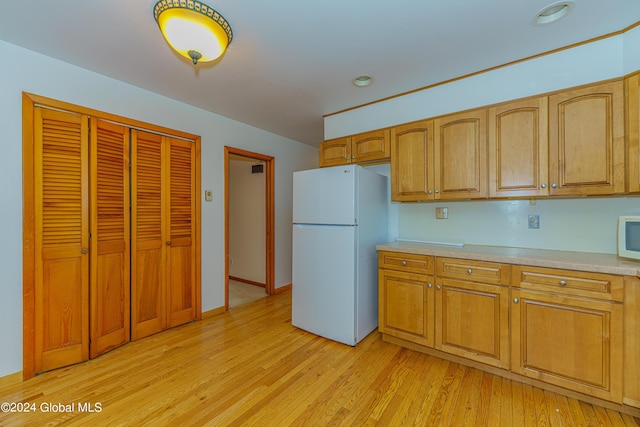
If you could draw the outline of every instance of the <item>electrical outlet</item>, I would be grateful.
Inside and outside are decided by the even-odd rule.
[[[436,208],[436,219],[447,219],[448,217],[448,208],[446,207],[438,207],[440,208]]]
[[[212,190],[205,190],[205,201],[212,201]]]
[[[540,222],[539,215],[529,215],[528,218],[528,228],[531,229],[539,229],[540,227]]]

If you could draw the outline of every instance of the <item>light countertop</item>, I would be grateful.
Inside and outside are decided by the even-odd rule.
[[[453,246],[404,241],[395,241],[375,246],[378,251],[386,251],[456,258],[531,266],[555,268],[640,277],[640,261],[629,260],[621,258],[614,254],[565,251],[508,247],[475,245]]]

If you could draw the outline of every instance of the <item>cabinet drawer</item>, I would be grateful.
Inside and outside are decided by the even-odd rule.
[[[431,256],[405,253],[380,251],[379,254],[378,266],[381,268],[397,270],[414,273],[423,274],[433,274],[434,270],[434,257]]]
[[[436,263],[436,275],[439,277],[444,277],[502,285],[508,285],[510,280],[509,272],[510,266],[506,264],[450,258],[442,258],[438,257]]]
[[[521,288],[593,298],[623,302],[624,289],[622,276],[598,273],[536,267],[518,266],[513,266],[512,273],[512,285]]]

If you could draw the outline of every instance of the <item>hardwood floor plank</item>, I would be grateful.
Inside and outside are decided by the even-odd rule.
[[[21,413],[0,413],[0,426],[163,426],[186,425],[236,426],[363,426],[470,425],[489,426],[622,425],[639,427],[637,418],[559,395],[383,341],[379,332],[372,333],[354,348],[313,335],[291,326],[291,294],[283,293],[207,317],[203,321],[181,326],[125,345],[93,360],[46,373],[21,383],[0,383],[0,402],[26,402],[34,405],[37,411]],[[46,404],[74,405],[73,410],[45,412]],[[87,412],[88,404],[101,408],[100,412]]]

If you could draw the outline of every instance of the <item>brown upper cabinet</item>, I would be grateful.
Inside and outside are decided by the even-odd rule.
[[[434,200],[433,151],[433,120],[425,120],[391,128],[391,199],[395,201],[411,201]]]
[[[389,129],[383,129],[345,137],[334,139],[323,142],[320,146],[320,167],[334,166],[355,163],[382,161],[389,159],[390,155],[390,133]]]
[[[471,199],[487,197],[486,133],[487,109],[480,109],[394,127],[391,132],[392,155],[391,160],[392,201],[412,201],[450,199]]]
[[[639,148],[640,120],[640,73],[636,73],[625,80],[625,96],[627,101],[626,108],[626,126],[628,146],[628,162],[627,166],[628,186],[628,191],[632,193],[640,192],[640,152]]]
[[[622,81],[616,81],[560,92],[549,96],[549,165],[550,195],[604,195],[624,193],[625,185],[624,89]]]
[[[489,108],[488,120],[489,150],[489,173],[490,197],[522,197],[545,196],[549,195],[548,170],[548,98],[544,96],[499,105]]]
[[[435,161],[434,176],[435,192],[436,199],[474,199],[487,198],[487,109],[474,110],[445,116],[434,119],[434,157]]]

